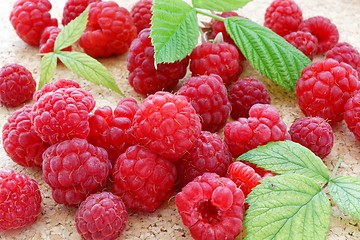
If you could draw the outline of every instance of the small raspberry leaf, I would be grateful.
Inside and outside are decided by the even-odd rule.
[[[277,84],[287,89],[294,90],[297,81],[304,67],[311,64],[311,60],[281,37],[269,29],[258,24],[246,18],[241,18],[231,17],[225,19],[225,25],[228,32],[246,58],[252,65],[255,68],[261,73]]]
[[[259,167],[266,169],[278,174],[294,173],[302,175],[312,179],[319,184],[324,184],[328,182],[330,177],[329,175],[329,171],[320,158],[315,155],[312,151],[297,143],[290,141],[277,141],[275,142],[271,142],[267,144],[251,150],[238,157],[238,160],[244,160],[255,164]]]
[[[317,182],[312,179],[302,175],[294,174],[286,174],[264,179],[261,184],[252,189],[246,200],[249,204],[249,208],[246,213],[244,224],[247,234],[244,240],[257,239],[294,239],[298,240],[319,239],[325,239],[330,226],[330,211],[331,213],[330,203],[325,193],[321,189]]]
[[[42,58],[40,74],[40,78],[38,86],[38,89],[41,89],[43,85],[44,85],[50,81],[54,75],[56,70],[57,64],[57,58],[56,54],[52,53],[49,53],[44,55],[43,54]]]
[[[110,89],[118,93],[123,96],[124,96],[120,89],[118,87],[112,75],[100,62],[84,53],[76,52],[67,52],[63,51],[65,52],[60,52],[56,54],[66,67],[79,76],[85,79],[98,85],[101,85]]]
[[[165,62],[169,63],[184,59],[195,47],[198,41],[199,32],[197,15],[195,10],[188,4],[181,0],[154,0],[152,8],[153,16],[151,22],[151,33],[152,43],[156,54],[154,55],[156,64]]]
[[[358,220],[360,220],[360,178],[349,176],[341,176],[331,179],[328,185],[329,191],[332,198],[336,203],[339,207],[343,211]]]
[[[192,0],[193,7],[215,11],[223,12],[237,10],[242,7],[246,5],[248,3],[252,1],[253,0],[215,0],[211,1],[207,0]]]

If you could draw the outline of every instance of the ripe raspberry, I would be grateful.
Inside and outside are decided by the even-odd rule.
[[[212,19],[210,23],[211,28],[210,39],[214,39],[219,33],[222,33],[224,41],[232,44],[235,45],[235,43],[234,41],[227,32],[225,26],[224,22],[219,20]],[[219,16],[224,18],[233,17],[240,17],[238,13],[234,12],[224,12],[220,14],[218,14]]]
[[[0,70],[0,103],[8,107],[16,107],[27,101],[31,100],[35,91],[36,87],[36,83],[30,71],[24,67],[18,64],[11,64],[3,66]]]
[[[358,76],[360,76],[360,54],[358,50],[348,43],[344,42],[339,42],[341,43],[338,43],[331,49],[326,53],[326,58],[332,58],[338,61],[339,62],[343,62],[348,64],[354,68],[358,73]]]
[[[249,111],[252,106],[257,103],[270,104],[271,100],[270,95],[267,89],[263,83],[255,78],[247,77],[249,78],[240,79],[235,82],[229,89],[229,98],[232,108],[231,114],[232,118],[236,120],[240,117],[249,117]]]
[[[61,88],[69,88],[71,87],[76,88],[80,88],[80,86],[77,82],[70,80],[63,79],[59,79],[53,83],[49,83],[45,84],[42,88],[34,93],[33,99],[36,101],[43,95],[49,92],[53,92],[58,89]]]
[[[332,59],[328,59],[316,62],[311,65],[304,68],[301,75],[296,84],[296,97],[300,108],[306,116],[317,116],[332,122],[338,122],[343,119],[344,105],[349,98],[354,95],[354,92],[359,90],[360,86],[357,73],[350,65],[344,63],[340,63]]]
[[[49,147],[43,154],[43,163],[42,167],[43,173],[42,175],[45,182],[51,187],[54,200],[58,203],[68,205],[70,206],[79,204],[91,194],[103,190],[108,178],[111,168],[111,164],[108,158],[106,151],[102,148],[94,146],[83,139],[74,138],[74,139],[62,141]]]
[[[0,230],[6,230],[20,228],[34,223],[41,212],[41,202],[42,200],[40,191],[38,187],[38,183],[24,174],[15,172],[12,170],[0,170]]]
[[[61,30],[60,28],[53,26],[49,26],[51,27],[46,27],[42,33],[40,40],[40,47],[39,52],[42,53],[46,53],[53,52],[54,50],[54,45],[57,37]],[[64,51],[71,51],[72,49],[72,47],[70,46],[61,50]]]
[[[25,105],[24,107],[16,111],[9,116],[6,123],[4,125],[2,132],[2,137],[3,145],[4,149],[10,158],[15,162],[25,167],[42,166],[42,154],[48,146],[48,144],[44,143],[41,139],[36,133],[32,124],[31,123],[31,117],[32,105]]]
[[[321,16],[316,16],[305,20],[299,25],[299,31],[309,32],[313,35],[318,39],[318,48],[317,53],[320,53],[318,54],[324,53],[329,50],[333,47],[338,43],[339,37],[339,33],[337,27],[328,18]]]
[[[264,26],[269,28],[280,36],[284,36],[292,32],[297,31],[299,26],[303,19],[302,12],[300,8],[294,1],[290,0],[274,0],[266,10],[265,15],[265,19]]]
[[[186,83],[178,90],[178,94],[185,96],[187,99],[195,109],[200,118],[202,125],[202,130],[212,132],[216,132],[223,128],[227,120],[230,115],[231,109],[231,105],[228,98],[228,94],[226,89],[220,76],[213,74],[208,75],[210,76],[204,75],[198,76],[194,76],[188,79]]]
[[[248,151],[258,146],[263,145],[271,141],[278,141],[290,139],[290,135],[287,131],[287,127],[280,117],[279,112],[272,106],[268,104],[255,104],[250,109],[249,114],[249,118],[240,118],[236,121],[227,123],[224,129],[224,141],[228,144],[230,151],[235,158]]]
[[[89,16],[87,26],[79,41],[80,45],[89,56],[96,58],[103,58],[115,55],[119,55],[125,53],[129,48],[131,43],[136,36],[137,30],[127,9],[119,6],[116,2],[110,1],[104,2],[97,2],[90,4]]]
[[[121,197],[126,207],[135,211],[148,212],[153,212],[166,200],[171,196],[176,178],[176,169],[174,165],[166,159],[158,155],[146,148],[139,145],[135,145],[130,147],[122,154],[118,158],[113,168],[112,178],[114,183],[112,188],[113,192]]]
[[[349,98],[344,108],[345,110],[344,115],[344,119],[350,131],[355,135],[356,139],[360,141],[360,93],[356,93],[353,97]]]
[[[132,125],[132,121],[134,116],[136,112],[139,107],[135,99],[131,98],[123,98],[118,104],[113,112],[110,106],[105,106],[97,109],[94,113],[90,115],[89,119],[90,131],[88,138],[89,143],[103,148],[107,151],[109,158],[112,162],[114,164],[119,155],[124,152],[126,148],[134,144],[135,142],[131,133],[130,129]]]
[[[40,97],[34,104],[32,113],[31,114],[31,120],[34,125],[36,133],[40,136],[43,141],[52,144],[54,144],[64,140],[75,138],[87,138],[90,130],[88,121],[89,117],[89,113],[95,106],[95,101],[93,96],[88,91],[78,88],[60,88],[52,92],[49,92]]]
[[[150,28],[151,24],[152,11],[151,10],[152,4],[152,0],[138,0],[132,8],[130,12],[130,14],[133,19],[133,20],[138,32],[146,28]]]
[[[220,176],[225,176],[228,167],[233,161],[232,157],[227,145],[222,140],[219,135],[211,133],[207,131],[202,131],[201,134],[191,149],[178,161],[176,163],[178,179],[177,185],[180,187],[184,187],[188,183],[196,178],[206,172],[210,172],[218,174]]]
[[[188,57],[180,61],[172,63],[166,63],[158,64],[156,69],[154,65],[154,48],[151,42],[150,33],[150,29],[146,28],[140,32],[138,36],[131,44],[127,60],[128,60],[127,67],[129,74],[129,82],[136,92],[143,94],[151,94],[157,91],[168,91],[173,89],[186,74],[189,61]]]
[[[318,44],[318,39],[313,35],[309,32],[297,31],[291,33],[284,36],[284,39],[295,47],[311,59],[313,58],[314,54],[318,53],[317,52]]]
[[[96,2],[100,2],[102,0],[67,0],[64,7],[63,12],[62,25],[66,25],[80,15],[86,8],[90,3]]]
[[[19,0],[15,2],[15,3],[11,11],[10,16],[10,20],[18,36],[26,43],[33,46],[39,46],[40,40],[41,35],[44,29],[49,26],[58,26],[57,19],[51,17],[49,12],[52,7],[51,3],[47,0]]]
[[[128,218],[128,213],[122,200],[117,196],[109,192],[100,192],[102,193],[93,194],[86,198],[80,205],[80,206],[76,212],[75,221],[77,230],[81,236],[85,239],[95,239],[110,240],[118,238],[125,229]]]
[[[193,145],[200,134],[201,130],[201,125],[200,120],[195,110],[185,97],[180,95],[176,95],[166,92],[158,92],[147,97],[143,102],[139,109],[136,113],[133,120],[133,129],[134,135],[138,141],[140,143],[147,147],[152,151],[172,161],[176,161],[182,157]]]
[[[242,72],[242,62],[238,49],[233,45],[229,43],[224,42],[215,44],[210,42],[205,42],[195,48],[192,52],[190,56],[190,70],[193,76],[200,75],[205,75],[216,74],[220,76],[226,86],[237,80]]]
[[[197,240],[220,239],[233,239],[241,232],[244,212],[244,195],[241,189],[237,188],[234,182],[228,178],[220,177],[214,173],[204,173],[203,175],[198,177],[193,181],[188,184],[176,195],[175,200],[176,205],[182,219],[183,224],[188,227],[193,238]]]

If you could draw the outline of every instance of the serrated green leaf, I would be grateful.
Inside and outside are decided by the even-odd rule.
[[[43,85],[44,85],[50,81],[54,75],[56,69],[57,63],[57,58],[56,54],[52,53],[49,53],[42,56],[41,67],[40,74],[40,78],[38,86],[38,89],[41,89]]]
[[[261,184],[254,188],[247,198],[249,205],[244,222],[247,233],[245,240],[265,240],[276,239],[293,240],[326,239],[330,224],[330,203],[325,193],[321,189],[317,183],[311,179],[297,174],[286,174],[264,179]]]
[[[258,147],[247,152],[240,156],[237,160],[245,160],[254,163],[260,167],[270,170],[275,173],[279,174],[294,173],[306,176],[313,179],[319,184],[323,184],[329,182],[329,172],[322,160],[311,151],[305,147],[297,143],[290,141],[278,141],[276,142],[271,142],[265,145]]]
[[[213,1],[205,0],[192,0],[193,7],[215,11],[223,12],[237,10],[242,7],[246,5],[248,3],[252,1],[253,0],[211,0]]]
[[[151,33],[152,43],[156,54],[154,55],[156,64],[165,62],[169,63],[184,59],[193,49],[196,45],[198,41],[199,32],[197,15],[193,8],[182,0],[154,0],[152,10],[153,14],[151,22]]]
[[[65,52],[65,51],[56,54],[66,67],[79,76],[85,79],[98,85],[104,86],[118,93],[123,96],[123,94],[116,84],[115,80],[110,72],[99,62],[96,59],[92,58],[86,54],[78,52]]]
[[[64,27],[57,37],[55,41],[54,48],[54,52],[59,52],[60,50],[72,45],[73,44],[80,38],[86,27],[89,12],[89,8],[88,6],[80,15],[65,26]]]
[[[249,62],[261,73],[277,84],[287,89],[294,90],[297,81],[304,67],[311,64],[311,60],[281,37],[265,27],[259,25],[251,20],[244,18],[239,18],[231,17],[225,19],[225,25],[228,32]]]
[[[350,215],[360,221],[360,178],[349,176],[340,176],[330,180],[328,187],[329,187],[330,194],[333,199],[340,208],[346,213]]]

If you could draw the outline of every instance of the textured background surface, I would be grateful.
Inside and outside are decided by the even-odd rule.
[[[0,231],[0,239],[50,239],[54,240],[67,239],[80,239],[74,224],[75,209],[56,204],[52,199],[50,188],[42,181],[40,169],[26,169],[13,163],[6,155],[1,145],[0,147],[0,169],[11,168],[27,174],[38,181],[43,196],[42,212],[37,222],[31,226],[18,230],[4,233]],[[189,232],[182,224],[179,216],[174,205],[174,199],[170,199],[159,210],[152,214],[130,214],[127,228],[120,239],[191,239]],[[360,0],[346,0],[342,1],[330,0],[314,0],[312,1],[297,1],[303,12],[304,18],[320,15],[330,18],[338,27],[340,34],[340,41],[347,41],[360,51]],[[23,65],[31,71],[35,79],[39,79],[41,61],[36,48],[28,46],[17,37],[8,19],[12,7],[15,0],[2,0],[0,10],[0,66],[7,64],[18,63]],[[339,157],[344,159],[337,174],[356,176],[360,178],[360,144],[347,129],[344,122],[334,125],[335,143],[332,153],[324,160],[331,171]],[[244,71],[241,77],[253,76],[257,77],[265,83],[271,93],[272,103],[279,110],[284,121],[290,126],[295,119],[304,116],[296,105],[294,94],[285,91],[260,75],[247,64],[244,64]],[[333,240],[360,239],[360,223],[348,216],[343,215],[333,204],[332,211],[331,225],[328,238]],[[99,86],[94,85],[78,78],[61,65],[57,69],[55,79],[64,78],[79,81],[82,87],[90,91],[96,98],[98,107],[106,105],[115,107],[121,97],[117,94]],[[140,103],[141,97],[132,90],[127,81],[126,55],[100,60],[114,75],[118,84],[125,95],[135,97]],[[255,0],[239,11],[240,14],[262,24],[266,7],[270,4],[272,0]],[[57,17],[60,21],[65,0],[53,0],[52,16]],[[0,126],[1,130],[8,116],[16,110],[0,106]],[[136,0],[125,1],[117,0],[118,4],[130,10]]]

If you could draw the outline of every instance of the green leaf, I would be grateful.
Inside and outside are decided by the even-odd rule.
[[[156,54],[154,55],[156,64],[164,62],[169,62],[169,63],[184,59],[195,47],[198,41],[199,32],[197,15],[194,9],[182,0],[154,0],[152,9],[153,13],[151,24],[151,33],[152,43]]]
[[[360,178],[349,176],[340,176],[330,180],[328,187],[329,187],[330,194],[333,199],[340,208],[346,213],[350,215],[360,221]]]
[[[247,152],[240,156],[237,160],[245,160],[254,163],[260,167],[271,171],[278,174],[295,173],[311,178],[320,184],[327,183],[329,180],[329,172],[322,160],[311,151],[305,147],[297,143],[290,141],[278,141],[276,142],[271,142],[265,145],[258,147]]]
[[[41,89],[43,85],[44,85],[50,81],[54,75],[56,69],[57,63],[57,58],[56,54],[52,53],[49,53],[42,56],[42,58],[41,67],[39,85],[38,83],[38,89]]]
[[[261,26],[254,22],[245,18],[230,17],[225,19],[225,25],[228,32],[242,52],[252,65],[255,68],[271,80],[287,89],[295,90],[296,81],[297,81],[304,67],[311,64],[311,60],[281,37],[265,27]]]
[[[213,1],[205,0],[192,0],[193,7],[215,11],[223,12],[237,10],[242,7],[246,5],[248,3],[252,1],[253,0],[211,0]]]
[[[73,44],[80,38],[86,27],[89,12],[89,8],[88,6],[80,15],[65,26],[64,27],[57,37],[55,43],[54,48],[54,52],[59,52],[60,50],[72,45]]]
[[[247,198],[249,205],[244,222],[247,233],[245,240],[261,240],[280,239],[293,240],[326,239],[330,224],[330,203],[326,195],[321,189],[317,183],[311,179],[297,174],[286,174],[264,179],[261,184],[254,188]]]
[[[76,52],[65,52],[65,51],[56,54],[66,67],[79,76],[85,78],[85,79],[98,85],[101,85],[113,90],[123,96],[123,94],[116,84],[116,83],[111,73],[99,62],[96,59],[92,58],[84,53]]]

